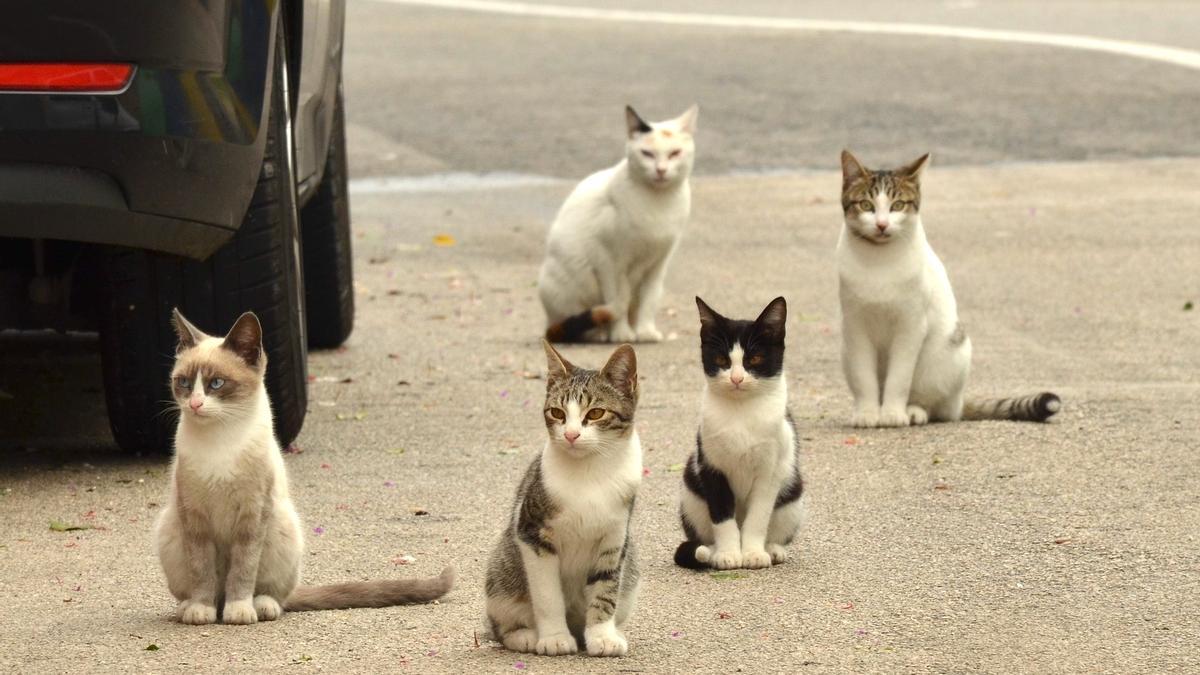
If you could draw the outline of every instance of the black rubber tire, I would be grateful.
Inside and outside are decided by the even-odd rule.
[[[289,118],[284,83],[287,74],[282,32],[276,46],[266,145],[259,179],[249,208],[235,236],[205,262],[136,249],[114,248],[104,252],[102,267],[101,347],[110,427],[119,446],[130,452],[171,452],[177,416],[169,413],[171,398],[169,382],[177,340],[169,319],[175,306],[197,327],[213,335],[224,335],[242,311],[254,311],[262,323],[268,362],[266,382],[273,409],[276,435],[285,447],[300,433],[307,407],[306,345],[302,267]]]
[[[339,83],[330,142],[322,182],[317,191],[301,211],[301,228],[304,245],[304,269],[309,348],[328,349],[340,346],[352,333],[355,311],[352,267],[350,214],[344,108],[341,87]]]

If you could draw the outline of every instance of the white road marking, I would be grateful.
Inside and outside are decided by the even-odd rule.
[[[411,193],[428,193],[473,191],[525,187],[558,184],[564,181],[549,176],[508,172],[470,173],[464,172],[419,175],[404,175],[369,177],[350,180],[349,188],[350,194]]]
[[[762,17],[716,14],[621,10],[489,0],[375,0],[395,4],[509,15],[614,22],[729,28],[798,31],[841,32],[939,37],[1047,46],[1113,54],[1159,62],[1200,70],[1200,52],[1154,44],[1077,35],[920,24],[823,20],[777,17]]]

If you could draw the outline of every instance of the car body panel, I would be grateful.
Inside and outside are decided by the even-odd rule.
[[[302,202],[321,181],[333,126],[334,111],[341,71],[345,15],[345,0],[304,0],[299,7],[303,13],[299,76],[295,106],[296,154],[297,179],[300,184]]]

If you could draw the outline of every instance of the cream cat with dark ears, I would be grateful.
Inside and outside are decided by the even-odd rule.
[[[273,430],[271,408],[263,381],[267,366],[260,323],[253,313],[243,313],[224,338],[205,335],[175,310],[173,321],[179,340],[171,386],[180,413],[169,497],[155,527],[155,543],[170,591],[178,601],[177,616],[185,624],[209,624],[221,617],[224,623],[248,624],[277,618],[285,611],[374,607],[430,601],[446,594],[454,582],[454,571],[447,567],[438,578],[357,582],[322,586],[298,586],[304,542],[300,520],[289,495],[286,471]]]
[[[656,342],[663,339],[655,321],[668,265],[680,242],[690,214],[690,175],[694,160],[698,108],[694,106],[675,119],[648,124],[630,107],[626,108],[627,137],[624,158],[617,165],[584,178],[566,199],[549,231],[537,288],[549,322],[545,338],[552,342],[602,341],[619,342]]]
[[[971,363],[971,342],[958,318],[955,297],[943,264],[928,243],[921,218],[921,179],[929,160],[929,154],[895,170],[868,170],[848,150],[842,153],[844,222],[836,252],[843,325],[843,368],[855,402],[850,424],[857,427],[897,427],[963,419],[994,419],[1044,421],[1061,409],[1060,398],[1049,392],[1015,398],[964,400],[964,390]]]

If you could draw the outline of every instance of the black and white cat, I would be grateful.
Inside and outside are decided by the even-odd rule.
[[[675,552],[675,563],[687,568],[762,568],[787,560],[787,548],[804,520],[803,487],[794,424],[787,407],[787,388],[783,365],[785,343],[786,301],[781,296],[772,301],[754,321],[726,319],[696,297],[701,323],[701,360],[707,377],[696,449],[685,467],[680,512],[686,539]]]

